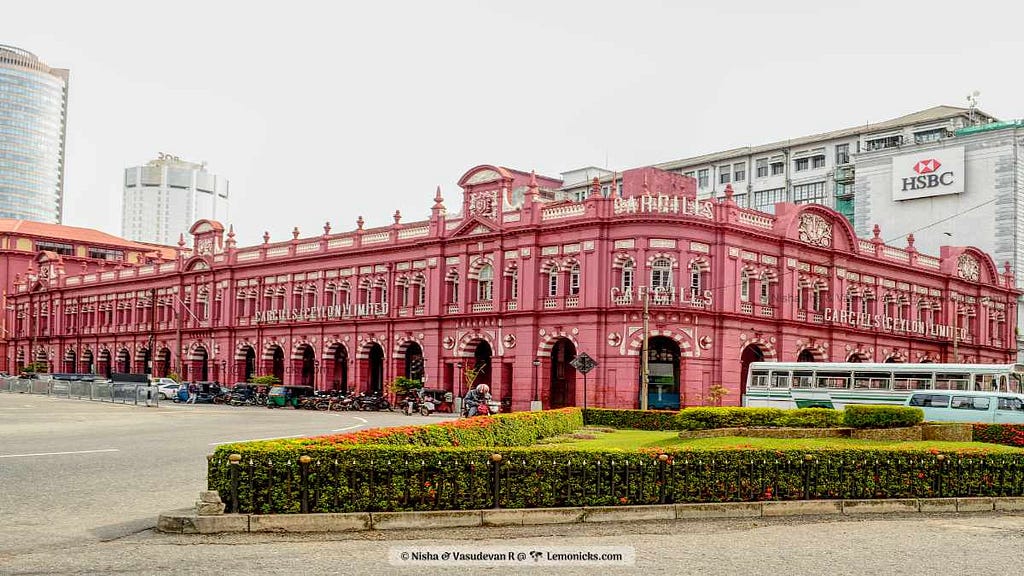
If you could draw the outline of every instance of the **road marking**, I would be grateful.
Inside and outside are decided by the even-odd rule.
[[[227,444],[249,442],[263,441],[279,439],[297,438],[307,436],[302,434],[298,434],[296,435],[285,436],[277,437],[265,438],[251,439],[237,440],[218,442],[208,444],[212,446]]]
[[[353,415],[353,418],[365,424],[365,423],[369,422],[365,419],[360,417],[354,417]]]
[[[47,456],[60,455],[83,454],[95,453],[112,452],[119,452],[119,449],[114,449],[102,449],[92,450],[76,451],[41,453],[20,454],[4,455],[0,455],[0,458],[13,458],[24,457]]]
[[[364,425],[362,424],[358,424],[351,426],[332,430],[332,432],[338,432],[350,430],[356,428],[362,427]]]

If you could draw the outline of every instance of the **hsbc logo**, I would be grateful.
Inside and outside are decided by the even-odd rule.
[[[954,173],[951,171],[936,173],[943,166],[939,160],[932,158],[917,161],[913,166],[913,171],[919,175],[915,176],[902,178],[902,192],[910,191],[921,190],[943,186],[952,186],[955,182]]]
[[[943,165],[936,159],[928,159],[919,161],[915,164],[913,168],[916,173],[920,175],[932,173]]]
[[[890,183],[893,200],[898,202],[916,199],[964,193],[968,177],[965,167],[965,149],[961,146],[950,146],[934,147],[930,146],[891,157],[891,178]]]

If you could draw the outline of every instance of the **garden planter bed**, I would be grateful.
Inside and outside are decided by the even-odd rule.
[[[736,428],[722,428],[706,430],[683,431],[678,434],[681,439],[694,439],[724,437],[744,437],[790,439],[803,438],[850,438],[852,429],[848,428],[751,428],[740,427]]]
[[[741,427],[688,431],[679,432],[679,437],[683,439],[694,439],[728,437],[772,438],[785,439],[812,438],[847,438],[867,440],[910,441],[932,440],[937,441],[972,442],[972,424],[925,424],[920,426],[880,429],[826,428],[773,428]]]

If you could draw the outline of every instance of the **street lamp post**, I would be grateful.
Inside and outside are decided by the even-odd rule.
[[[542,403],[539,398],[538,391],[539,380],[538,375],[538,371],[542,361],[538,358],[536,358],[532,361],[533,369],[533,386],[534,388],[533,399],[531,403],[531,411],[542,411]]]
[[[456,362],[455,366],[457,371],[456,377],[459,380],[458,387],[459,392],[455,399],[454,406],[455,413],[461,415],[462,411],[463,397],[462,393],[463,381],[463,376],[462,372],[463,364],[462,362]]]

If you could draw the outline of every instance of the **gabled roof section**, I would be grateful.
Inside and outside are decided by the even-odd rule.
[[[171,249],[169,258],[173,258],[177,255],[173,248],[138,243],[93,229],[23,220],[9,219],[0,218],[0,234],[14,234],[44,239],[61,240],[89,245],[119,248],[144,252],[160,252],[166,259],[165,250]]]

